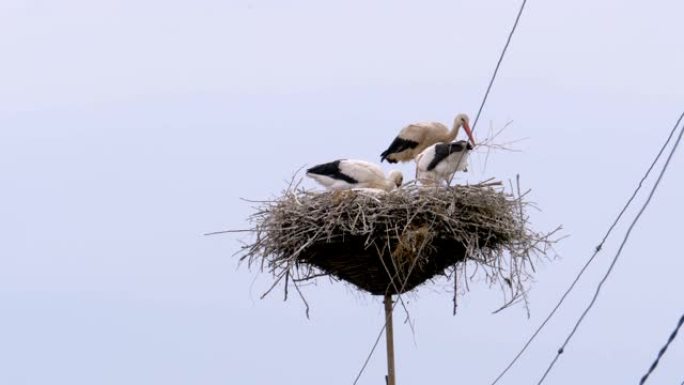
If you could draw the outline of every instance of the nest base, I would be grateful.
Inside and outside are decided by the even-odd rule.
[[[396,240],[379,240],[378,244],[386,244],[390,246],[379,251],[372,247],[364,247],[366,236],[346,236],[343,242],[317,243],[310,247],[300,261],[314,266],[329,273],[333,276],[353,284],[357,287],[374,295],[392,295],[404,293],[412,290],[434,276],[443,273],[446,268],[466,259],[466,247],[461,243],[452,239],[433,239],[429,248],[424,249],[420,255],[412,255],[402,258],[402,264],[397,266],[397,259],[392,257],[390,250],[397,250],[399,245]]]

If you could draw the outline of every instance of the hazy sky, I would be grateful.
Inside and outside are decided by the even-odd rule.
[[[208,231],[246,227],[251,205],[239,199],[275,197],[297,168],[343,157],[375,160],[405,123],[435,119],[449,124],[459,111],[474,116],[520,0],[436,1],[154,1],[0,0],[0,380],[1,384],[351,384],[383,322],[381,299],[358,293],[343,284],[321,283],[304,291],[312,308],[309,321],[296,297],[284,303],[280,292],[259,301],[271,279],[238,266],[233,254],[248,237],[201,235]],[[681,26],[682,1],[581,0],[569,2],[530,0],[475,136],[514,120],[501,141],[524,138],[518,153],[494,152],[486,165],[477,155],[466,180],[521,178],[540,210],[531,212],[535,229],[549,230],[562,223],[567,238],[557,245],[558,260],[539,264],[530,293],[530,320],[520,305],[493,316],[502,299],[499,291],[480,281],[462,299],[458,316],[452,317],[449,282],[430,285],[407,297],[417,333],[399,322],[396,326],[398,384],[488,384],[513,356],[571,282],[634,187],[684,107],[684,43]],[[684,154],[678,152],[652,204],[639,223],[600,299],[548,379],[548,384],[636,384],[684,311],[684,259],[678,249],[684,205]],[[534,384],[581,312],[621,239],[614,235],[576,291],[522,361],[501,384]],[[684,381],[684,337],[677,339],[649,383],[678,384]],[[360,384],[384,384],[385,359],[382,345]]]

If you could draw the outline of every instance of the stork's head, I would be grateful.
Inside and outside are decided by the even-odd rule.
[[[402,185],[403,181],[403,177],[402,173],[398,170],[391,170],[388,174],[388,180],[393,183],[393,185],[397,188],[398,188]]]
[[[472,131],[469,125],[469,119],[467,115],[463,113],[460,113],[455,117],[454,124],[455,127],[463,127],[469,139],[473,146],[475,146],[475,142],[474,138],[472,134]]]

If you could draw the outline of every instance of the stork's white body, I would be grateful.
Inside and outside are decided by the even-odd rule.
[[[361,160],[356,160],[342,159],[312,167],[305,174],[330,190],[338,190],[360,188],[380,189],[385,191],[389,191],[401,185],[403,178],[398,171],[392,171],[387,178],[381,167],[375,164]]]
[[[449,151],[445,157],[444,148],[451,145],[452,146],[459,143],[436,143],[427,148],[416,157],[416,177],[419,182],[424,185],[438,185],[442,183],[448,184],[456,172],[467,170],[468,162],[468,158],[470,150],[462,140],[460,143],[464,143],[461,151]],[[441,146],[442,151],[438,151],[438,146]]]

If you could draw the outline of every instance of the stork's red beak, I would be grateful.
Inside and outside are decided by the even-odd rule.
[[[475,141],[470,127],[468,123],[469,122],[464,122],[464,129],[473,147],[475,146]]]

